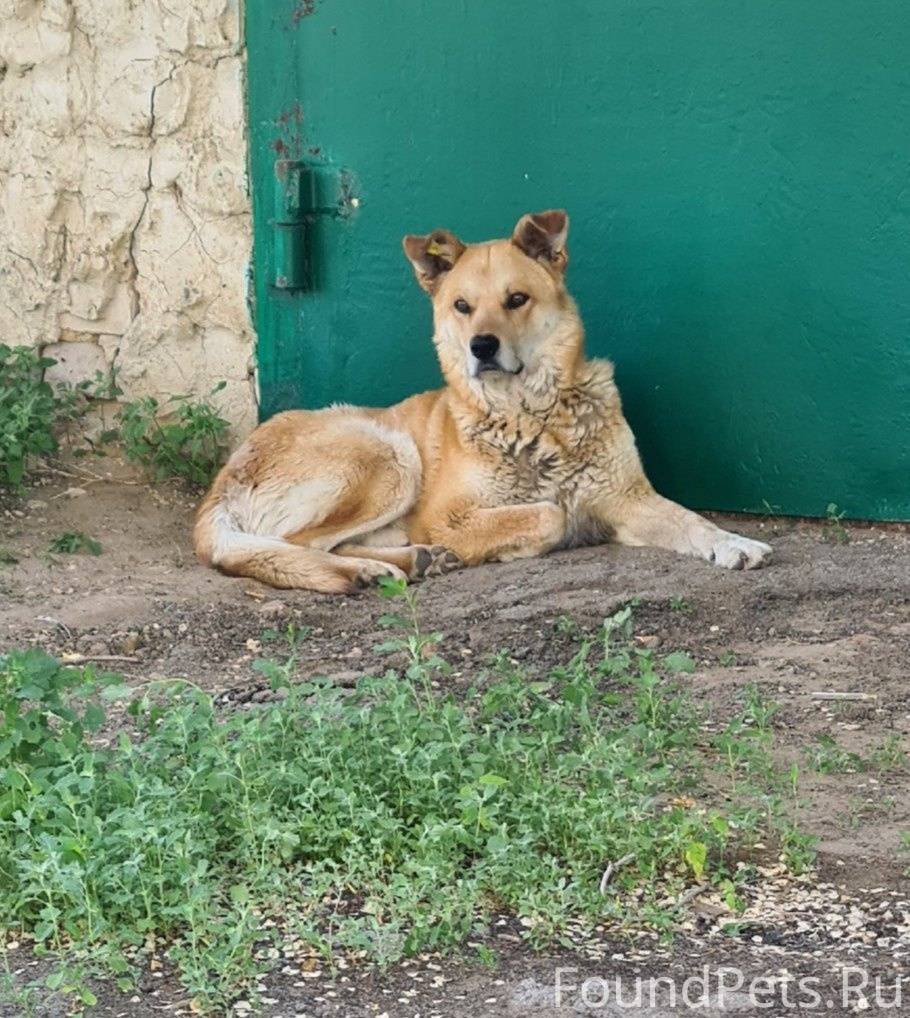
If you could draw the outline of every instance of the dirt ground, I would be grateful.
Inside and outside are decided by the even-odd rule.
[[[780,759],[801,764],[800,825],[819,837],[817,872],[800,881],[784,880],[772,864],[733,935],[721,932],[723,910],[713,898],[698,898],[672,949],[644,940],[580,945],[576,951],[542,957],[524,949],[508,918],[489,935],[500,962],[492,972],[467,961],[422,958],[383,974],[323,971],[280,960],[262,987],[266,1014],[387,1018],[599,1014],[679,1015],[665,986],[652,1006],[599,1005],[600,993],[554,992],[557,966],[576,968],[562,980],[685,977],[708,967],[740,966],[746,975],[775,977],[779,991],[770,1010],[754,1004],[744,990],[692,1010],[693,1015],[794,1013],[780,999],[781,980],[812,976],[826,989],[817,1012],[910,1014],[910,857],[901,855],[901,836],[910,830],[910,772],[900,764],[856,773],[817,774],[806,766],[805,750],[822,734],[866,758],[894,739],[910,751],[910,532],[903,526],[848,526],[845,542],[826,525],[773,518],[720,521],[775,546],[773,564],[755,573],[728,572],[661,552],[605,547],[556,554],[544,559],[477,568],[426,582],[419,595],[426,628],[444,633],[442,653],[457,666],[451,682],[468,684],[488,653],[506,646],[533,674],[569,657],[583,631],[634,598],[636,635],[647,644],[689,651],[698,667],[683,678],[718,727],[738,708],[743,687],[756,682],[781,708],[773,721]],[[300,674],[327,674],[342,684],[388,662],[371,651],[386,635],[376,620],[389,607],[374,594],[337,599],[301,592],[278,592],[203,569],[193,559],[188,539],[194,499],[177,489],[150,486],[106,465],[48,476],[19,500],[0,503],[0,552],[18,561],[0,565],[0,650],[36,644],[58,654],[123,657],[111,664],[138,685],[152,677],[186,676],[217,693],[225,708],[271,695],[250,665],[263,651],[264,632],[293,624],[310,630],[300,649]],[[139,1016],[188,1012],[185,996],[165,972],[156,972],[132,999],[104,991],[98,1014]],[[64,531],[83,531],[102,542],[102,555],[48,555],[49,543]],[[864,968],[884,981],[878,1001],[872,984],[843,1001],[839,989],[845,965]],[[827,691],[865,693],[862,701],[827,702],[812,695]],[[896,977],[906,977],[903,1007],[887,1009]],[[25,978],[36,963],[22,950],[9,956]],[[46,1013],[65,1013],[49,1000]]]

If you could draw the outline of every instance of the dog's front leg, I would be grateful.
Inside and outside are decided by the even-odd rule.
[[[565,539],[566,525],[566,513],[561,507],[551,502],[539,502],[531,504],[496,507],[482,507],[474,505],[456,505],[448,507],[437,516],[438,522],[430,528],[432,541],[454,551],[465,564],[474,565],[489,561],[502,562],[541,555],[559,545]]]
[[[605,501],[597,506],[597,515],[611,532],[613,540],[624,545],[657,547],[701,558],[727,569],[750,569],[759,567],[768,561],[772,551],[769,545],[723,530],[701,516],[655,493],[650,487],[642,485],[636,493]]]

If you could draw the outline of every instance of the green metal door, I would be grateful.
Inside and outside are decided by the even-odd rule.
[[[468,241],[506,235],[525,211],[563,205],[571,213],[569,281],[587,323],[589,352],[611,357],[648,472],[661,491],[694,507],[819,515],[833,501],[852,516],[910,519],[910,15],[905,0],[536,0],[248,0],[249,93],[255,232],[255,301],[263,417],[284,408],[344,401],[380,405],[440,383],[431,343],[431,311],[400,251],[401,235],[446,226]]]

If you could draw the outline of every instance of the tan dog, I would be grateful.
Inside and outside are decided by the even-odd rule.
[[[523,216],[510,239],[466,246],[446,230],[402,241],[420,284],[433,298],[436,348],[447,387],[417,395],[387,409],[364,409],[341,405],[317,411],[288,411],[264,422],[228,460],[199,509],[194,538],[199,558],[229,574],[251,577],[277,587],[348,593],[382,575],[418,577],[466,565],[541,555],[551,550],[610,539],[626,545],[648,545],[696,556],[730,569],[759,567],[770,555],[770,546],[728,532],[656,494],[644,474],[632,434],[624,418],[610,362],[584,359],[582,322],[565,286],[567,216],[561,210]]]

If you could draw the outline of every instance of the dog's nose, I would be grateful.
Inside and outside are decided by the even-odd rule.
[[[480,361],[489,361],[494,357],[498,350],[500,343],[498,337],[492,334],[478,334],[473,337],[470,342],[470,349],[472,354]]]

